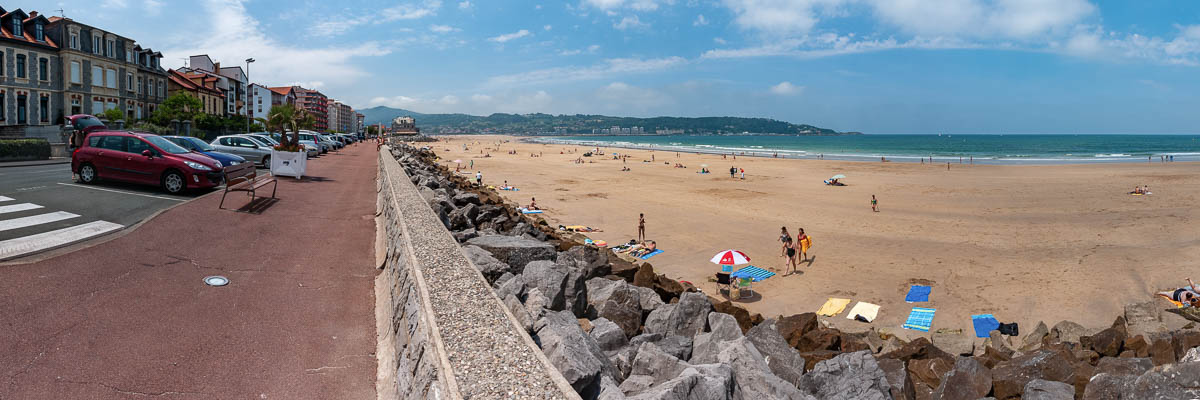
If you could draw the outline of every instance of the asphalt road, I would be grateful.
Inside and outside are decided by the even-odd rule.
[[[0,261],[10,261],[109,234],[138,223],[159,211],[212,191],[210,190],[193,191],[184,196],[174,196],[166,194],[156,187],[110,182],[86,185],[73,182],[69,164],[0,168]]]

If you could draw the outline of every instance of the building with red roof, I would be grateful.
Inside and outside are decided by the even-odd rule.
[[[63,118],[61,110],[63,81],[56,71],[61,70],[61,60],[58,54],[58,43],[45,33],[50,20],[35,11],[27,12],[19,9],[9,11],[0,6],[0,137],[45,137],[53,142],[61,142],[59,124]]]

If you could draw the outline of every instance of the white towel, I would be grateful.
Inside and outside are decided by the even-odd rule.
[[[876,317],[881,306],[860,301],[852,308],[847,315],[847,319],[855,319],[856,316],[860,315],[869,322],[873,321]]]

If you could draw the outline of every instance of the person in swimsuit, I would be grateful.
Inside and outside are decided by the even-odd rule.
[[[645,241],[644,231],[645,223],[644,217],[644,213],[639,213],[638,232],[638,241]]]
[[[1181,288],[1171,291],[1159,292],[1158,295],[1174,302],[1183,304],[1185,306],[1200,307],[1200,289],[1197,288],[1190,278],[1188,278],[1189,287]]]
[[[786,271],[789,265],[793,265],[794,261],[795,251],[792,238],[786,227],[781,227],[781,235],[779,239],[781,243],[781,257],[785,257],[785,265],[784,270]]]
[[[810,240],[805,233],[804,228],[799,228],[796,241],[796,245],[800,247],[801,261],[807,261],[807,251],[810,245]]]
[[[536,198],[531,198],[531,202],[527,208],[529,210],[540,210],[536,204]]]
[[[878,212],[877,205],[877,200],[874,194],[873,196],[872,194],[871,205],[873,212]]]

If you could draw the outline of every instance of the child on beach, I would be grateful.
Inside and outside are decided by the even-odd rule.
[[[781,227],[781,235],[779,239],[782,244],[781,251],[781,257],[785,257],[785,262],[784,271],[787,272],[790,266],[794,272],[796,263],[795,257],[796,251],[793,241],[786,227]]]
[[[744,169],[739,169],[740,173],[740,179],[743,180],[745,179],[745,173]]]
[[[871,201],[870,201],[873,212],[878,212],[877,204],[877,200],[875,195],[872,195]]]

